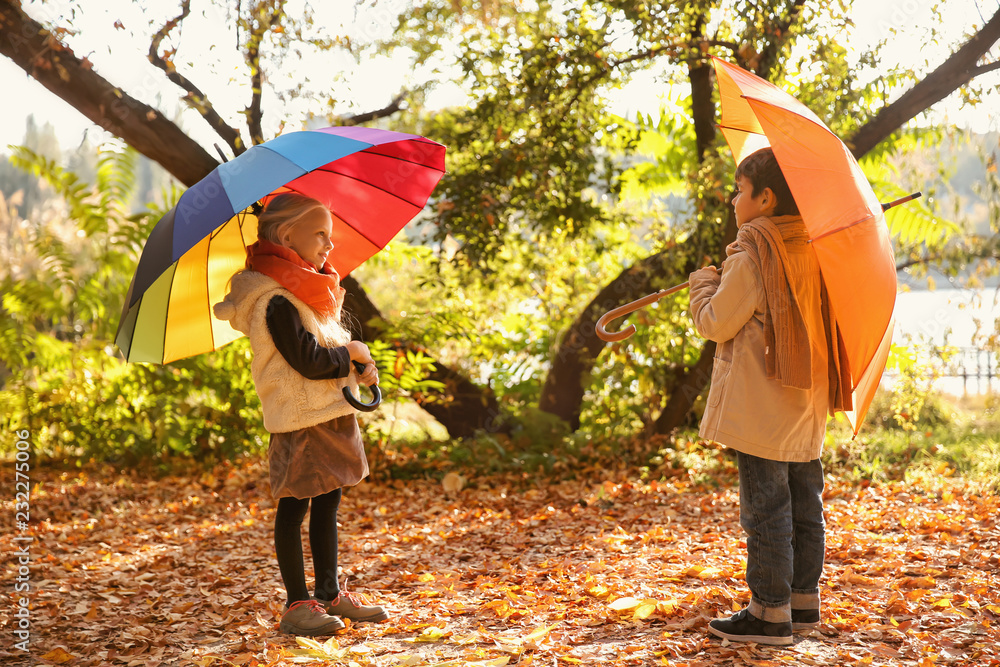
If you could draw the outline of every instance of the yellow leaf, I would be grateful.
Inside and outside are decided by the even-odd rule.
[[[637,607],[634,614],[634,618],[641,620],[644,620],[657,611],[657,603],[654,601],[644,601],[641,605]]]
[[[605,597],[610,594],[609,589],[602,585],[598,584],[587,589],[588,594],[594,597],[601,598]]]
[[[296,636],[295,639],[299,645],[309,649],[321,651],[325,651],[325,647],[324,644],[308,637],[302,636]]]
[[[435,576],[431,573],[424,573],[418,577],[418,581],[422,583],[426,583],[430,582],[435,581]]]
[[[435,642],[440,641],[452,635],[452,632],[443,629],[435,626],[428,626],[421,631],[418,636],[406,641],[421,642]]]
[[[42,658],[59,664],[63,664],[76,658],[60,647],[58,647],[41,656]]]
[[[665,601],[657,602],[657,611],[664,615],[671,615],[679,608],[680,602],[675,599]]]
[[[848,566],[845,569],[841,577],[843,581],[853,584],[868,585],[876,585],[876,580],[870,577],[855,572],[852,567]]]
[[[526,642],[531,642],[545,637],[554,629],[559,625],[554,623],[553,625],[546,627],[541,627],[536,629],[523,639]]]
[[[907,577],[901,581],[900,586],[904,588],[934,588],[936,584],[935,580],[929,576],[925,576],[923,577]]]
[[[626,611],[631,610],[637,607],[641,604],[641,601],[632,597],[626,597],[624,598],[620,598],[610,603],[609,608],[615,611]]]

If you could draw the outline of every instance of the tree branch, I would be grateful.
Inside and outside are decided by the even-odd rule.
[[[1000,60],[977,67],[972,70],[972,78],[995,70],[1000,69]]]
[[[397,95],[387,106],[381,109],[352,116],[342,119],[342,123],[346,125],[357,125],[381,118],[390,116],[400,110],[408,92],[404,90]]]
[[[273,0],[263,0],[252,10],[249,22],[249,36],[246,46],[245,60],[250,67],[252,92],[251,103],[246,109],[247,122],[252,143],[256,145],[264,142],[261,120],[262,116],[261,104],[262,98],[263,73],[260,64],[260,50],[264,37],[282,15],[284,0],[276,0],[270,12],[264,11]]]
[[[245,151],[246,147],[238,131],[226,123],[216,111],[203,92],[192,82],[177,71],[173,63],[160,55],[159,50],[160,44],[176,26],[190,14],[190,0],[183,0],[181,14],[169,21],[153,36],[148,53],[149,61],[164,72],[169,80],[188,92],[184,100],[193,108],[198,111],[213,129],[230,147],[234,155],[238,155]]]
[[[938,253],[911,258],[896,264],[896,271],[897,273],[911,267],[922,265],[939,264],[948,259],[949,255],[942,253]],[[961,259],[963,262],[969,259],[991,259],[993,260],[1000,259],[1000,250],[993,246],[988,246],[978,251],[972,251],[963,255]]]
[[[433,359],[435,367],[427,379],[439,382],[444,386],[443,390],[427,390],[424,395],[415,397],[415,402],[444,426],[452,438],[470,437],[478,431],[493,433],[509,432],[511,425],[503,420],[498,400],[489,387],[481,388],[474,384],[465,376],[434,358],[430,352],[405,341],[397,341],[396,350],[410,350],[420,352]],[[384,322],[382,314],[360,285],[351,275],[343,277],[342,285],[345,289],[344,310],[352,316],[350,330],[359,340],[370,342],[379,336],[379,322]]]
[[[90,119],[160,165],[187,187],[194,185],[218,166],[218,162],[196,142],[154,109],[132,98],[93,71],[88,61],[79,58],[44,27],[23,13],[19,0],[0,0],[0,54],[16,63],[28,74]],[[491,391],[478,387],[458,372],[436,361],[436,369],[430,378],[444,383],[447,390],[435,393],[435,401],[420,403],[456,437],[471,435],[476,431],[503,432],[511,427],[502,421],[498,401]],[[345,276],[344,284],[348,291],[344,307],[364,323],[381,319],[381,315],[359,284],[351,276]],[[357,327],[363,339],[371,340],[372,331]]]
[[[130,96],[93,71],[90,61],[78,57],[46,28],[26,15],[17,0],[0,0],[0,54],[10,59],[29,75],[103,129],[120,138],[139,152],[160,164],[183,184],[191,187],[219,164],[209,153],[156,110]]]
[[[1000,38],[1000,8],[991,19],[961,47],[936,69],[895,101],[879,111],[874,118],[860,128],[846,143],[856,157],[861,157],[917,115],[943,99],[981,73],[1000,67],[997,63],[977,67],[978,60],[992,48]]]
[[[782,48],[787,41],[790,29],[793,24],[798,18],[805,4],[805,0],[795,0],[792,4],[784,18],[775,22],[767,24],[768,32],[771,36],[761,53],[754,71],[759,77],[769,80],[773,77],[773,72],[778,62],[778,57]]]

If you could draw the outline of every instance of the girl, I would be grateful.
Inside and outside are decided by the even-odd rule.
[[[249,336],[253,354],[251,371],[262,405],[264,427],[271,433],[268,454],[271,493],[278,500],[274,529],[275,552],[287,596],[286,609],[280,623],[281,632],[309,636],[329,634],[346,627],[339,617],[376,623],[389,617],[383,607],[369,604],[339,587],[337,561],[337,513],[343,487],[359,483],[369,472],[354,408],[344,401],[342,387],[378,383],[378,373],[366,344],[352,339],[340,323],[344,292],[339,277],[326,259],[333,249],[331,213],[322,203],[294,192],[274,197],[258,217],[258,241],[247,250],[246,269],[233,276],[226,299],[214,307],[215,315]],[[315,599],[310,597],[305,580],[300,528],[311,501],[309,536],[315,571]],[[365,364],[364,373],[351,372],[354,361]]]

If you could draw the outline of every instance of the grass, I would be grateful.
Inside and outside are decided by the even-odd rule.
[[[412,428],[413,439],[395,437],[381,443],[377,454],[378,476],[399,479],[441,477],[452,471],[471,477],[501,473],[518,473],[529,483],[540,478],[573,478],[601,474],[653,480],[685,477],[698,487],[716,487],[736,484],[735,456],[731,450],[699,439],[695,431],[687,431],[671,437],[639,435],[619,442],[560,431],[539,415],[537,423],[529,432],[507,436],[492,434],[462,441],[426,437],[430,430],[425,425]],[[828,475],[861,485],[902,482],[933,491],[960,481],[986,493],[1000,493],[1000,397],[980,396],[958,398],[933,394],[924,398],[918,415],[900,415],[890,391],[877,396],[860,434],[855,438],[842,415],[830,421],[823,456],[824,467]],[[411,413],[407,418],[419,423],[420,417]]]
[[[825,456],[827,468],[838,472],[846,478],[862,482],[904,481],[922,487],[937,488],[947,481],[962,480],[987,492],[1000,492],[1000,415],[997,410],[999,397],[989,395],[960,397],[932,394],[916,419],[899,419],[890,408],[890,396],[882,395],[873,403],[869,426],[864,427],[854,440],[845,420],[833,424],[828,430],[828,445]]]

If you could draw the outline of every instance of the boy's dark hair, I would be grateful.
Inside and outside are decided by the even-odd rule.
[[[752,186],[752,198],[760,195],[764,188],[770,188],[777,198],[777,205],[774,212],[775,216],[788,215],[799,215],[798,207],[775,157],[772,149],[768,147],[754,152],[745,158],[738,166],[735,173],[735,180],[745,176]]]

